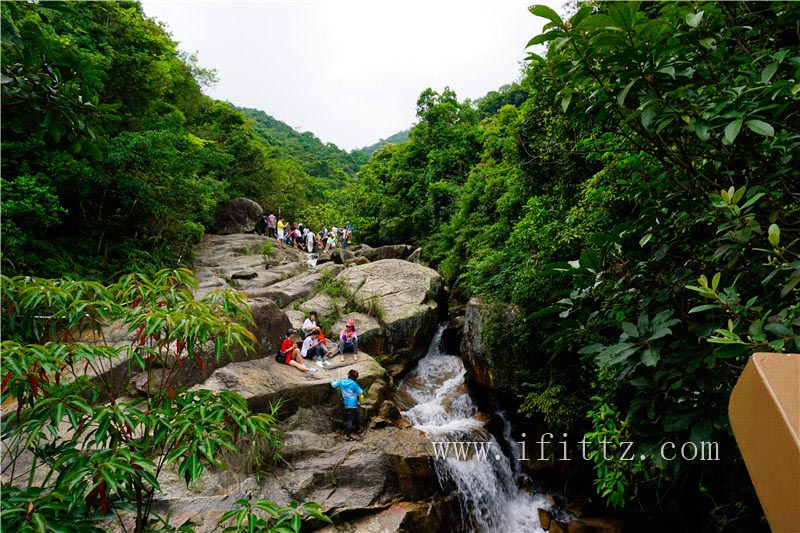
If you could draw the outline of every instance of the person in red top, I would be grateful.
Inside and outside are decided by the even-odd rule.
[[[300,350],[297,346],[295,338],[295,330],[291,328],[287,330],[286,335],[281,344],[281,351],[285,356],[285,363],[307,373],[313,374],[317,372],[317,368],[309,368],[304,365],[302,356]]]

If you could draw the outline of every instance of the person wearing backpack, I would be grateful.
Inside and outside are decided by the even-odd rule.
[[[331,380],[330,385],[334,388],[340,388],[342,394],[344,407],[346,415],[346,440],[350,441],[355,440],[351,435],[354,426],[357,432],[360,426],[359,413],[359,400],[363,392],[357,381],[359,374],[356,369],[349,370],[347,378],[340,380]]]
[[[318,369],[306,367],[303,363],[301,352],[297,345],[295,338],[295,330],[291,328],[287,330],[286,335],[282,342],[280,350],[276,356],[276,361],[280,363],[292,366],[305,373],[312,374],[316,373]]]

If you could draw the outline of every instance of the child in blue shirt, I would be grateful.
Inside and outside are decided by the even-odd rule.
[[[359,396],[364,393],[356,381],[359,375],[357,370],[351,369],[348,373],[348,377],[342,380],[330,381],[332,387],[341,389],[346,415],[346,440],[351,441],[355,439],[350,435],[354,425],[357,431],[360,423],[359,418]]]

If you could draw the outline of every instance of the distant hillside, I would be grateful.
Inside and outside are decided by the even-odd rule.
[[[235,109],[254,120],[256,132],[271,145],[280,149],[283,155],[295,160],[310,176],[331,180],[330,186],[342,187],[346,183],[338,173],[342,171],[348,176],[353,177],[360,167],[370,158],[360,151],[347,152],[330,143],[324,143],[311,132],[300,133],[287,124],[257,109],[235,107]]]
[[[409,140],[409,130],[404,130],[394,134],[386,139],[383,139],[373,145],[355,150],[356,152],[360,152],[369,156],[370,156],[384,144],[395,144],[404,142]]]

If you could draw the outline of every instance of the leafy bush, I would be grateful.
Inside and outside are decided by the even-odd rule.
[[[207,349],[216,360],[233,347],[247,350],[254,339],[243,323],[253,321],[243,295],[232,291],[217,291],[195,301],[196,282],[188,270],[161,271],[153,277],[131,274],[108,286],[94,282],[2,276],[2,307],[6,317],[2,347],[2,401],[17,401],[17,414],[3,425],[3,439],[11,469],[2,488],[2,527],[11,531],[75,528],[99,529],[94,525],[115,515],[118,520],[133,512],[136,532],[147,529],[160,472],[173,466],[188,485],[200,478],[206,466],[221,466],[219,451],[236,451],[239,439],[267,439],[272,450],[280,446],[275,412],[251,413],[242,397],[229,391],[187,390],[181,386],[181,375],[194,363],[202,370]],[[115,382],[114,366],[147,376],[139,397],[124,398],[124,383]],[[130,340],[125,344],[106,344],[104,334],[107,326],[121,328]]]

